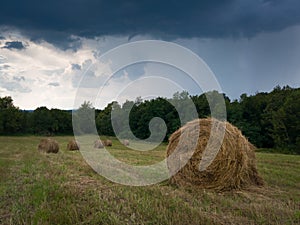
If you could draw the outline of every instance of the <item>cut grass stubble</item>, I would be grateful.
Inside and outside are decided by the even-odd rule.
[[[0,224],[187,224],[218,224],[300,224],[300,196],[299,192],[300,186],[300,157],[289,155],[257,153],[258,169],[267,185],[263,188],[240,191],[220,193],[190,188],[178,188],[171,185],[166,181],[159,184],[143,187],[135,187],[125,186],[110,182],[93,171],[83,159],[79,151],[66,151],[67,142],[73,137],[54,137],[60,143],[60,151],[56,154],[41,154],[36,149],[41,137],[0,137]],[[160,146],[155,150],[147,152],[139,152],[128,149],[112,138],[113,146],[106,149],[119,160],[136,165],[146,165],[161,161],[165,156],[165,145]]]

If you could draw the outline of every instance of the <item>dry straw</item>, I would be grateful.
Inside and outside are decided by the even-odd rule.
[[[38,146],[38,150],[42,152],[49,153],[58,153],[59,149],[59,147],[58,142],[52,139],[48,138],[45,138],[41,140]]]
[[[112,141],[110,140],[104,140],[103,144],[104,142],[104,146],[112,146]]]
[[[195,186],[206,189],[213,189],[219,191],[238,189],[242,189],[252,185],[263,185],[263,180],[259,175],[256,168],[255,148],[242,134],[236,127],[227,122],[222,122],[211,118],[197,119],[188,123],[173,133],[169,139],[169,143],[167,149],[167,157],[175,150],[176,146],[182,153],[195,150],[191,157],[186,164],[177,173],[170,178],[171,183],[181,186]],[[221,144],[221,148],[212,162],[205,170],[199,170],[200,162],[202,160],[203,154],[209,139],[213,121],[219,124],[226,126],[223,142]],[[180,164],[184,156],[178,154],[173,157],[168,158],[167,162],[169,170],[171,172],[176,170]],[[192,149],[191,143],[196,139],[199,134],[195,149]],[[195,127],[199,126],[200,123],[200,132],[195,132]],[[179,142],[181,135],[185,139]],[[210,154],[206,152],[205,155]]]
[[[129,140],[126,139],[122,141],[122,144],[126,146],[129,146],[130,143]]]
[[[71,151],[78,150],[80,150],[80,144],[73,139],[74,140],[70,140],[67,146],[67,149]]]

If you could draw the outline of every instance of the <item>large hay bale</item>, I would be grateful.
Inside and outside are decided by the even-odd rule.
[[[101,140],[96,140],[94,143],[94,148],[104,148],[104,146]]]
[[[59,149],[59,147],[58,142],[52,139],[48,138],[45,138],[41,140],[38,146],[38,150],[42,152],[49,153],[58,153]]]
[[[178,153],[167,159],[168,170],[173,173],[179,169],[177,173],[170,178],[170,182],[182,186],[195,186],[206,189],[214,189],[219,191],[245,188],[251,185],[263,185],[263,180],[258,174],[256,167],[255,152],[254,153],[255,148],[242,134],[240,130],[227,122],[222,122],[215,119],[208,118],[206,119],[197,119],[188,123],[184,126],[173,133],[169,139],[169,143],[167,147],[167,156],[170,156],[172,152],[174,152],[177,146]],[[213,121],[216,125],[226,126],[225,130],[223,142],[221,143],[221,147],[210,165],[206,169],[202,170],[199,169],[201,160],[205,163],[205,157],[210,154],[211,149],[207,149],[204,156],[203,153],[207,146],[210,135]],[[184,153],[190,151],[192,156],[180,170],[178,166],[182,164],[185,158]],[[192,149],[191,143],[194,141],[196,148]],[[181,135],[184,140],[179,141]],[[194,131],[198,128],[197,132]]]
[[[104,142],[104,146],[112,146],[112,141],[110,140],[104,140],[103,144]]]
[[[80,145],[77,141],[73,139],[72,141],[71,139],[67,145],[67,149],[71,151],[78,150],[80,150]]]

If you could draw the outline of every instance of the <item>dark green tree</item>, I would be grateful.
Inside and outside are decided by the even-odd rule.
[[[44,107],[39,107],[36,109],[34,111],[32,115],[32,121],[33,131],[35,134],[44,135],[53,135],[52,125],[53,123],[53,119],[50,110],[46,107],[42,106]]]
[[[22,121],[23,117],[21,112],[18,107],[13,106],[13,101],[11,97],[7,96],[7,97],[0,98],[0,134],[17,134],[21,132],[22,130]]]
[[[95,120],[95,110],[91,103],[89,101],[85,101],[79,108],[73,112],[73,127],[75,134],[90,134],[95,132],[96,131],[95,128],[96,125]]]
[[[96,122],[97,130],[100,135],[105,135],[114,136],[114,133],[111,120],[111,111],[113,110],[113,106],[116,105],[118,105],[117,102],[112,102],[107,105],[104,110],[100,111],[98,115],[96,117]]]

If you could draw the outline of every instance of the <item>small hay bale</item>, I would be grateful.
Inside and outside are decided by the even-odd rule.
[[[52,139],[48,138],[45,138],[41,140],[38,146],[38,150],[42,152],[49,153],[58,153],[59,149],[59,147],[58,142]]]
[[[107,139],[108,140],[104,140],[103,144],[104,142],[104,146],[112,146],[112,141]]]
[[[255,152],[255,148],[242,134],[240,130],[227,122],[223,122],[210,118],[204,119],[197,119],[188,123],[184,126],[176,131],[170,136],[167,148],[167,156],[169,156],[176,150],[177,144],[180,153],[167,159],[167,163],[170,173],[179,169],[177,173],[170,178],[170,182],[179,186],[196,186],[205,189],[213,189],[219,191],[223,191],[237,189],[242,189],[252,185],[263,186],[263,180],[259,175],[256,168]],[[199,171],[200,162],[209,139],[213,120],[218,124],[226,125],[225,130],[224,138],[219,151],[209,166],[204,170]],[[184,158],[184,153],[188,151],[193,151],[191,148],[191,143],[197,139],[197,135],[199,135],[196,147],[192,153],[192,156],[180,170],[178,166]],[[179,140],[182,134],[184,139],[181,143]],[[196,127],[200,128],[200,132],[195,132]]]
[[[104,146],[101,140],[96,140],[94,143],[94,148],[103,148]]]
[[[129,146],[129,140],[126,139],[122,141],[122,144],[126,146]]]
[[[67,149],[71,151],[78,150],[80,150],[80,145],[77,141],[73,139],[74,140],[70,140],[67,146]]]

